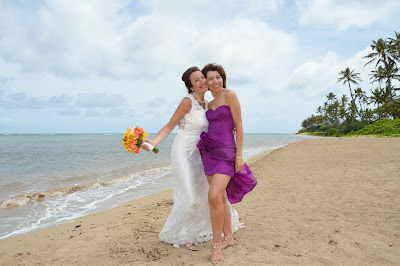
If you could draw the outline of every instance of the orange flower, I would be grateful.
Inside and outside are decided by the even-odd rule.
[[[129,149],[134,150],[134,149],[138,149],[136,145],[136,142],[138,141],[134,140],[132,141],[130,141],[128,145]]]
[[[140,137],[140,131],[136,128],[135,127],[133,134],[134,138],[137,139]]]
[[[123,144],[125,151],[126,149],[129,153],[134,152],[132,153],[137,153],[141,152],[139,147],[143,142],[144,138],[145,140],[149,134],[144,132],[143,128],[139,127],[133,127],[127,129],[122,140],[122,144]],[[158,153],[159,150],[157,148],[153,148],[152,152],[157,153]]]
[[[140,149],[135,145],[133,145],[133,147],[131,149],[133,153],[139,153],[140,151]]]

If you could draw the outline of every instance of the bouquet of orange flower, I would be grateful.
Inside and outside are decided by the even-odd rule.
[[[128,128],[125,133],[124,135],[123,142],[124,150],[125,148],[128,152],[139,153],[140,151],[140,147],[142,144],[144,139],[146,139],[149,134],[145,133],[143,129],[140,127],[135,126],[137,127]],[[158,153],[159,151],[158,149],[154,147],[149,143],[145,143],[154,153]]]

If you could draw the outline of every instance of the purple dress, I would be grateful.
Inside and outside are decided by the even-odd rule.
[[[215,111],[210,109],[205,113],[209,123],[208,133],[202,132],[200,136],[200,140],[197,145],[200,151],[204,169],[206,175],[212,175],[218,173],[228,175],[232,177],[226,188],[228,200],[232,204],[240,202],[244,196],[244,195],[253,190],[257,183],[250,169],[246,163],[240,172],[236,173],[235,172],[236,145],[234,135],[232,132],[234,128],[234,124],[230,109],[228,105],[221,105]]]

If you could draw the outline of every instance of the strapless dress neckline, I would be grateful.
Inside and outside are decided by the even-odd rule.
[[[209,108],[207,112],[210,111],[210,110],[215,112],[216,111],[221,107],[225,106],[229,108],[229,109],[231,108],[227,105],[221,105],[219,106],[214,110],[210,108]]]

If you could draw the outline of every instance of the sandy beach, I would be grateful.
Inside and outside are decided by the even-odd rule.
[[[258,180],[258,185],[241,203],[234,205],[245,227],[235,233],[236,245],[225,250],[225,265],[299,264],[304,265],[400,265],[400,138],[379,138],[372,136],[312,139],[290,144],[282,148],[257,155],[248,162]],[[83,217],[69,223],[0,241],[0,265],[210,265],[211,241],[197,245],[200,251],[192,252],[160,242],[158,236],[172,208],[172,190],[163,192],[128,202],[112,209]]]

